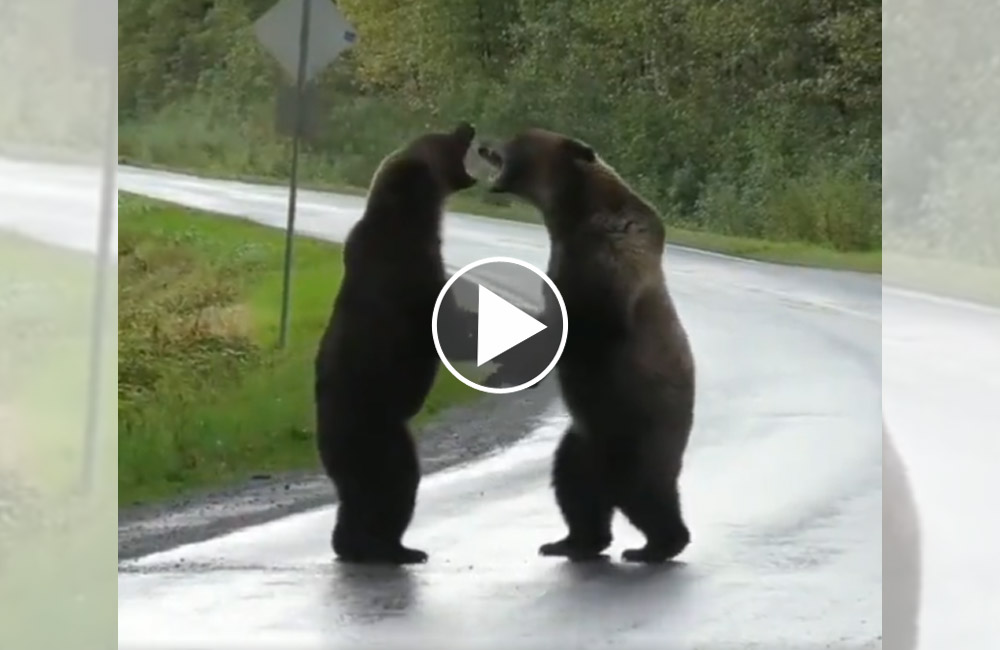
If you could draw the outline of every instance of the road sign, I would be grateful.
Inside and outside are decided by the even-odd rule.
[[[255,22],[254,29],[259,42],[273,55],[284,70],[294,78],[292,149],[285,247],[279,346],[284,348],[287,342],[290,298],[290,283],[293,249],[297,187],[299,143],[306,117],[303,97],[306,84],[342,53],[355,44],[357,37],[354,29],[329,0],[281,0]]]
[[[316,141],[320,135],[326,118],[325,103],[319,87],[314,83],[307,83],[303,90],[300,98],[297,86],[282,82],[279,86],[275,117],[275,129],[279,134],[295,138],[297,127],[299,137],[307,141]],[[301,123],[299,123],[298,112],[302,111]]]
[[[115,64],[115,73],[117,73],[117,0],[76,0],[75,9],[75,41],[78,53],[93,63],[101,65]]]
[[[305,49],[305,61],[302,82],[308,82],[344,52],[355,44],[357,37],[354,29],[329,0],[280,0],[254,23],[254,31],[259,41],[272,55],[291,78],[296,79],[299,73],[301,38],[303,15],[308,14],[307,27],[310,37]]]

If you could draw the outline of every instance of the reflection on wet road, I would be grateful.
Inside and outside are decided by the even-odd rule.
[[[560,403],[553,404],[550,423],[534,431],[525,441],[493,457],[427,477],[408,541],[431,552],[430,564],[402,569],[366,569],[335,564],[328,545],[333,509],[312,511],[121,564],[119,580],[119,647],[329,647],[542,648],[546,647],[695,648],[880,648],[882,631],[881,287],[877,277],[771,266],[671,248],[666,260],[669,281],[698,358],[699,395],[691,451],[682,480],[683,502],[695,540],[675,564],[657,568],[621,565],[620,550],[639,541],[633,528],[619,519],[608,563],[578,566],[536,556],[537,546],[564,532],[547,483],[550,458],[565,419]],[[122,168],[120,188],[281,226],[284,218],[285,190]],[[544,268],[549,248],[541,227],[451,214],[445,225],[445,256],[452,269],[484,257],[509,254]],[[348,231],[364,201],[360,198],[306,192],[301,195],[299,226],[303,232],[337,240]]]

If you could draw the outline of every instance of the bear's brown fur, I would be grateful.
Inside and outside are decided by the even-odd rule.
[[[432,339],[430,326],[434,304],[446,280],[441,251],[440,230],[444,204],[448,196],[476,183],[463,165],[476,131],[465,122],[450,133],[427,133],[387,157],[373,177],[364,214],[345,239],[343,280],[315,360],[315,393],[318,450],[323,466],[337,488],[340,503],[332,539],[333,550],[342,560],[356,562],[414,563],[426,561],[427,553],[401,544],[412,517],[420,478],[419,462],[407,422],[420,410],[433,384],[440,363]]]
[[[568,340],[556,370],[571,422],[555,453],[552,478],[556,499],[569,530],[565,539],[541,546],[541,554],[587,560],[600,556],[612,541],[611,521],[614,509],[619,509],[646,536],[646,547],[624,551],[625,561],[661,562],[678,555],[692,539],[681,513],[678,480],[692,425],[695,394],[695,366],[688,339],[668,291],[662,267],[666,231],[656,212],[583,142],[551,131],[530,128],[497,147],[481,146],[477,152],[499,170],[490,191],[514,194],[540,209],[552,243],[548,272],[565,300],[568,316]],[[556,307],[548,304],[543,318],[552,318]]]

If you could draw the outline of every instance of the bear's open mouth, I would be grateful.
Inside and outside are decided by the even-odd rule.
[[[474,143],[466,155],[465,162],[467,171],[473,176],[486,183],[494,183],[502,171],[502,160],[499,154],[488,145],[481,143]]]
[[[503,157],[498,151],[486,145],[480,145],[477,150],[479,156],[497,171],[502,170],[503,164]]]
[[[502,175],[504,170],[504,158],[500,152],[486,144],[480,144],[476,149],[479,159],[484,165],[486,178],[487,182],[495,187]]]

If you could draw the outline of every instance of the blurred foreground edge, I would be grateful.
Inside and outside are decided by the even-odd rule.
[[[882,432],[883,462],[883,650],[913,650],[918,647],[921,580],[921,558],[920,531],[917,512],[904,465],[894,446],[883,421]]]

